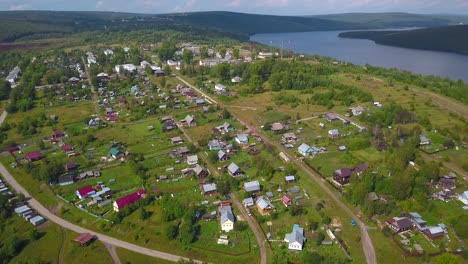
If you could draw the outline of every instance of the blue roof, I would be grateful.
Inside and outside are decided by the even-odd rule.
[[[298,151],[301,153],[308,153],[310,148],[312,148],[307,144],[303,143],[300,147],[299,145]]]

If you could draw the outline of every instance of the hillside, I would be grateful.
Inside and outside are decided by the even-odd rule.
[[[339,34],[339,37],[344,38],[350,38],[367,39],[375,41],[378,44],[395,46],[408,48],[429,50],[451,52],[463,54],[468,54],[468,26],[450,26],[444,27],[412,30],[404,31],[368,31],[346,32]]]
[[[91,31],[107,32],[139,30],[143,29],[174,30],[208,30],[218,32],[240,39],[247,40],[249,35],[259,33],[299,32],[312,31],[343,30],[357,30],[379,28],[404,27],[425,27],[444,26],[460,22],[468,22],[468,17],[433,16],[398,13],[357,14],[346,14],[315,16],[282,16],[251,14],[218,11],[168,14],[140,14],[113,12],[28,11],[0,11],[0,22],[3,26],[0,30],[0,42],[10,42],[25,39],[33,39],[53,37],[61,37],[76,33]]]
[[[461,23],[468,23],[468,16],[454,15],[426,15],[405,13],[393,12],[387,13],[350,13],[336,14],[312,16],[313,17],[333,21],[337,21],[356,24],[366,26],[369,28],[391,28],[414,27],[436,27],[454,25]]]

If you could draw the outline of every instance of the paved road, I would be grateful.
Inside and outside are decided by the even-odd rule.
[[[19,193],[23,193],[28,200],[29,205],[39,212],[43,216],[49,220],[61,226],[77,233],[89,233],[94,235],[104,243],[119,247],[121,247],[134,252],[170,261],[177,262],[182,259],[187,260],[187,258],[143,247],[127,242],[102,234],[93,231],[76,225],[69,222],[53,214],[35,199],[16,181],[5,167],[0,163],[0,172],[7,183],[15,190]],[[196,263],[202,263],[201,261],[195,260]]]
[[[341,208],[352,218],[355,220],[359,227],[361,232],[361,239],[362,245],[366,260],[367,264],[376,264],[377,260],[374,247],[365,225],[344,202],[341,201],[337,194],[332,191],[322,180],[319,175],[317,175],[308,168],[301,162],[297,160],[292,159],[294,163],[310,176],[337,204]],[[286,149],[282,145],[277,142],[270,140],[268,136],[265,136],[263,132],[258,130],[254,127],[241,120],[233,115],[234,118],[242,124],[246,126],[250,131],[256,131],[263,140],[267,143],[286,153]],[[176,78],[195,90],[199,93],[213,102],[221,106],[221,107],[225,107],[224,105],[218,102],[199,89],[193,86],[177,75]]]
[[[2,113],[0,116],[0,125],[3,123],[7,115],[7,113],[4,109]]]

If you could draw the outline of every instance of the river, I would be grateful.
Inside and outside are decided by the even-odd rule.
[[[339,38],[338,34],[344,31],[320,31],[316,32],[282,33],[258,34],[251,36],[250,40],[267,45],[278,47],[298,53],[307,54],[313,54],[330,57],[340,60],[360,65],[367,64],[389,68],[396,68],[413,72],[425,75],[434,75],[442,77],[447,77],[456,80],[460,79],[468,84],[468,56],[453,53],[412,49],[402,48],[376,44],[373,41],[360,39],[351,39]]]

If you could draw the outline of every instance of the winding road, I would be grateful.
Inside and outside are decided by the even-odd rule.
[[[119,247],[145,255],[162,259],[174,262],[177,262],[181,260],[189,260],[188,258],[143,247],[121,240],[75,225],[55,215],[47,209],[33,197],[19,184],[5,167],[4,165],[0,163],[0,173],[5,181],[18,193],[22,193],[28,201],[29,205],[45,218],[65,228],[77,233],[89,233],[95,236],[104,243],[110,245],[111,248],[115,247]],[[3,123],[7,115],[5,110],[0,116],[0,125]],[[202,261],[196,260],[192,260],[196,263],[202,263]],[[116,256],[112,256],[114,261],[116,261]]]
[[[377,264],[377,259],[374,247],[366,226],[346,204],[342,201],[340,199],[321,179],[319,175],[318,175],[313,172],[308,168],[302,162],[295,159],[291,159],[295,164],[305,172],[335,201],[337,205],[347,213],[351,218],[355,220],[359,227],[361,232],[361,238],[362,246],[365,257],[368,264]],[[286,153],[286,148],[277,142],[271,141],[268,136],[264,135],[263,131],[259,131],[250,125],[231,114],[234,118],[242,124],[246,126],[250,131],[254,131],[267,143]],[[180,77],[178,76],[174,76],[179,80],[196,91],[200,94],[206,98],[222,107],[226,108],[227,107],[215,100],[199,89],[195,87]],[[261,241],[259,241],[259,245],[262,245]]]

